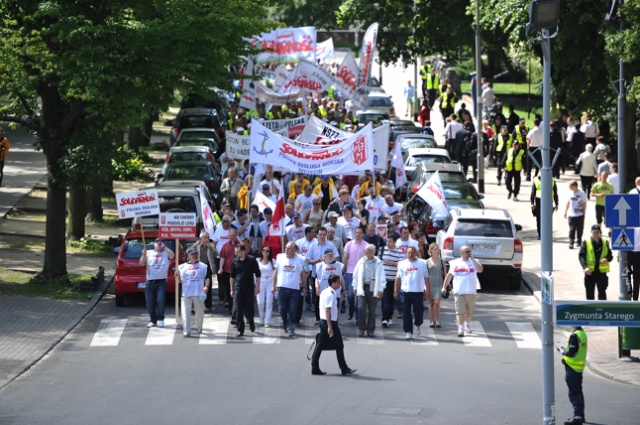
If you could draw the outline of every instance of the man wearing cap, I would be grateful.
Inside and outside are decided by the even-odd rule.
[[[353,215],[353,208],[349,203],[344,206],[342,217],[338,217],[337,223],[342,225],[345,231],[345,236],[347,241],[354,239],[354,231],[360,224],[360,220]]]
[[[310,183],[304,187],[304,192],[297,197],[295,203],[294,208],[296,213],[298,213],[301,217],[305,217],[308,211],[310,211],[313,207],[313,201],[319,197],[313,193],[313,189]]]
[[[217,254],[212,267],[212,273],[218,274],[220,267],[220,253],[223,247],[230,239],[229,233],[231,229],[232,218],[228,215],[223,215],[220,225],[216,227],[216,229],[212,237],[212,242],[215,246]],[[220,304],[228,304],[228,301],[225,297],[225,293],[222,286],[218,280],[218,295]]]
[[[502,169],[505,156],[506,152],[512,144],[513,139],[511,134],[509,134],[508,127],[505,125],[503,125],[500,132],[495,139],[492,145],[492,154],[497,170],[497,178],[498,186],[500,186],[502,177]]]
[[[208,233],[204,230],[202,230],[198,240],[191,246],[196,250],[198,262],[207,265],[207,271],[206,277],[211,283],[212,272],[216,257],[218,253],[217,252],[214,244],[211,243]],[[212,301],[212,291],[206,291],[206,297],[204,305],[207,312],[211,312],[213,308]]]
[[[221,204],[221,212],[223,216],[227,214],[230,218],[231,216],[232,222],[235,218],[235,214],[231,204],[228,200],[224,200]]]
[[[335,237],[339,238],[344,242],[346,239],[346,235],[344,227],[342,224],[338,223],[338,220],[340,216],[339,214],[331,210],[327,215],[328,219],[324,226],[327,230],[330,228],[334,229]]]
[[[238,239],[240,240],[249,239],[251,245],[253,241],[252,230],[252,223],[248,218],[246,209],[241,208],[237,212],[237,219],[231,223],[233,228],[237,229]]]
[[[154,243],[154,248],[151,252],[146,250],[146,246],[142,248],[142,253],[139,264],[146,267],[146,274],[145,295],[148,312],[150,316],[150,321],[146,327],[164,327],[164,318],[166,291],[166,285],[167,275],[171,260],[174,260],[174,253],[168,247],[164,246],[162,239],[157,238]]]
[[[582,387],[583,373],[586,363],[588,340],[586,332],[579,326],[573,326],[573,331],[566,346],[559,349],[562,356],[562,363],[565,368],[565,381],[568,387],[569,399],[573,407],[574,413],[573,417],[564,422],[565,425],[585,424],[585,418],[584,411],[585,405]]]
[[[175,272],[175,276],[178,281],[182,283],[182,311],[183,335],[190,338],[191,332],[191,313],[192,307],[195,312],[195,322],[198,335],[202,332],[204,314],[202,298],[210,291],[211,281],[208,277],[208,265],[198,261],[198,249],[193,246],[187,250],[188,262],[181,264]]]
[[[400,229],[401,229],[408,226],[407,223],[402,220],[401,219],[401,211],[399,210],[395,210],[390,213],[391,219],[391,224],[392,222],[395,226],[395,230],[399,237],[400,235]]]
[[[235,257],[232,261],[230,275],[230,295],[235,301],[236,309],[237,337],[243,337],[245,326],[244,317],[246,312],[251,332],[255,332],[254,311],[255,295],[259,294],[261,274],[256,258],[248,254],[245,245],[239,245],[234,248]]]
[[[222,183],[220,188],[221,192],[231,203],[233,208],[237,208],[238,198],[238,193],[242,187],[243,183],[241,179],[237,178],[237,173],[235,167],[230,167],[228,171],[228,177],[224,179]]]
[[[348,204],[352,206],[352,208],[356,208],[356,203],[355,199],[351,197],[347,188],[342,187],[339,192],[339,198],[330,203],[327,209],[327,214],[330,212],[335,212],[341,217],[344,206]]]
[[[382,298],[384,289],[386,282],[382,261],[375,257],[377,250],[376,246],[370,243],[365,246],[364,255],[357,263],[353,273],[353,291],[358,300],[359,319],[358,323],[359,331],[358,336],[363,336],[366,330],[368,337],[374,337],[375,327],[375,317],[378,298]]]
[[[237,229],[231,228],[229,232],[229,240],[222,247],[220,251],[220,265],[218,271],[218,284],[222,289],[225,301],[225,305],[229,310],[230,313],[233,309],[233,300],[230,294],[230,277],[231,267],[235,254],[235,247],[241,244],[237,236]],[[232,319],[232,323],[236,321]]]
[[[333,249],[328,248],[323,253],[324,257],[323,261],[315,265],[315,288],[316,300],[315,309],[316,321],[315,325],[319,324],[320,317],[319,300],[321,292],[329,286],[328,279],[330,275],[335,275],[340,276],[340,286],[336,291],[338,300],[340,299],[340,295],[344,289],[343,271],[344,267],[342,263],[337,261]],[[346,292],[344,292],[344,297],[346,297]]]
[[[595,288],[597,287],[599,300],[607,300],[606,291],[608,284],[608,277],[606,274],[609,270],[609,264],[613,259],[612,252],[606,239],[601,238],[601,231],[598,225],[591,226],[591,237],[584,240],[580,248],[579,255],[579,260],[584,273],[584,281],[586,292],[586,300],[594,300]]]
[[[259,231],[262,238],[265,238],[268,234],[269,227],[271,224],[272,219],[273,215],[273,211],[268,207],[266,207],[263,211],[264,219],[259,224]]]
[[[511,199],[512,194],[514,202],[518,201],[517,197],[520,191],[521,179],[521,173],[523,173],[524,167],[524,151],[520,147],[520,143],[516,140],[512,142],[513,146],[507,151],[507,155],[504,157],[502,165],[506,171],[505,182],[508,193],[507,199]]]
[[[301,216],[297,213],[293,212],[293,224],[286,227],[286,233],[287,241],[291,241],[295,243],[298,240],[304,237],[305,233],[305,230],[308,226],[302,223]]]
[[[267,184],[263,184],[261,189],[262,189],[261,193],[267,198],[274,202],[274,203],[277,202],[277,198],[271,192],[271,185]]]
[[[300,294],[306,295],[306,285],[307,273],[305,269],[305,262],[302,257],[296,254],[296,246],[294,242],[290,240],[285,247],[285,252],[278,255],[276,259],[276,278],[273,283],[272,292],[278,291],[278,306],[281,316],[284,331],[289,333],[289,337],[294,337],[294,322],[297,312],[297,307],[301,297]]]

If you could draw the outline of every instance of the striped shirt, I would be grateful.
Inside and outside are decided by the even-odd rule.
[[[406,259],[406,255],[401,250],[396,247],[395,249],[391,250],[386,246],[385,246],[380,257],[383,262],[383,268],[385,273],[385,277],[387,281],[394,281],[396,277],[397,271],[397,265],[389,265],[384,263],[384,260],[389,260],[397,263],[401,261]]]

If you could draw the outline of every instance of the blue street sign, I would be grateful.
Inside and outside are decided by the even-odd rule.
[[[634,228],[613,228],[612,231],[611,243],[610,244],[612,250],[625,250],[632,251],[634,248]]]
[[[636,194],[613,194],[605,196],[605,210],[606,226],[611,228],[620,227],[640,227],[640,196]]]

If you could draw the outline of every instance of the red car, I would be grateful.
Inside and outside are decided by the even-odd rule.
[[[133,231],[129,231],[124,238],[121,246],[114,249],[118,256],[114,281],[115,295],[115,302],[118,307],[124,306],[125,302],[125,295],[131,293],[144,293],[146,281],[146,272],[145,267],[139,264],[143,246],[142,239],[142,233],[138,230]],[[180,239],[181,250],[176,254],[175,246],[175,240],[164,240],[163,243],[177,255],[180,264],[184,262],[186,257],[186,243]],[[176,268],[175,259],[171,262],[168,273],[166,291],[169,293],[175,293],[175,280],[174,273]],[[145,230],[144,233],[147,251],[153,249],[154,240],[158,237],[158,230]]]

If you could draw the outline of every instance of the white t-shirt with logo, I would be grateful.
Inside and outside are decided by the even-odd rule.
[[[453,294],[476,294],[476,290],[478,282],[477,271],[473,262],[470,258],[466,262],[460,258],[450,261],[449,273],[452,273],[454,277],[452,281],[453,285]]]
[[[579,189],[575,192],[571,191],[569,202],[569,209],[567,212],[567,217],[573,217],[584,216],[584,205],[586,204],[587,200],[586,194],[581,190]]]
[[[369,222],[377,223],[377,218],[381,215],[381,210],[386,204],[383,198],[378,196],[374,201],[370,195],[364,198],[366,202],[366,208],[369,213]]]
[[[301,225],[300,227],[296,227],[295,224],[293,224],[286,227],[286,233],[288,242],[289,241],[296,241],[299,239],[304,237],[306,227],[309,227],[306,225]]]
[[[419,248],[419,246],[418,242],[410,237],[409,238],[406,242],[400,239],[398,239],[396,243],[396,247],[402,251],[406,258],[408,247],[412,246],[416,248],[417,251]]]
[[[186,263],[181,264],[178,268],[182,285],[182,297],[191,297],[204,295],[204,288],[208,268],[204,263],[198,262],[194,264]]]
[[[319,282],[319,290],[322,291],[328,287],[329,287],[328,280],[329,276],[333,274],[340,276],[342,276],[342,272],[345,266],[340,262],[334,261],[333,263],[327,264],[324,260],[323,262],[316,264],[316,275]],[[340,293],[340,288],[335,291]]]
[[[408,259],[399,262],[396,277],[401,279],[401,284],[400,289],[405,292],[422,292],[426,289],[425,278],[428,276],[426,266],[426,262],[416,258],[413,262]]]
[[[298,255],[295,255],[291,258],[287,257],[286,253],[282,253],[277,256],[276,262],[277,278],[277,287],[289,288],[290,289],[300,290],[301,284],[301,274],[305,266],[305,262],[303,258]]]
[[[218,253],[218,258],[224,244],[228,242],[230,239],[229,233],[231,229],[231,226],[228,230],[223,229],[222,225],[217,226],[212,238],[216,245],[216,250]]]
[[[298,254],[306,259],[309,253],[309,250],[316,240],[316,238],[314,238],[310,241],[305,237],[299,239],[295,242],[298,248]]]
[[[167,273],[169,268],[170,262],[169,256],[166,251],[156,251],[155,249],[146,252],[147,257],[146,278],[148,280],[158,280],[167,279]]]
[[[343,216],[338,218],[337,223],[343,226],[346,239],[354,239],[354,232],[356,228],[360,225],[360,220],[353,216],[347,219]]]
[[[294,208],[296,213],[297,212],[300,216],[303,221],[307,212],[313,208],[313,201],[319,197],[312,193],[308,198],[304,193],[299,195],[296,200]]]

